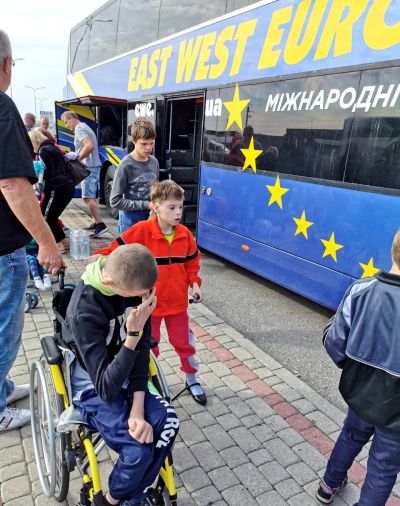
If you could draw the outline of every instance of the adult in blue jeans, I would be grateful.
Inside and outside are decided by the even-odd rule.
[[[28,410],[9,408],[9,404],[28,395],[29,391],[28,385],[15,386],[8,376],[19,349],[24,319],[24,302],[28,271],[25,247],[33,235],[39,246],[38,261],[52,273],[56,273],[61,266],[65,267],[59,250],[52,234],[43,218],[32,186],[37,180],[33,167],[33,154],[32,147],[23,122],[14,103],[5,93],[10,84],[14,64],[10,41],[6,33],[0,29],[0,212],[0,399],[0,433],[22,426],[29,422],[30,414]]]
[[[374,277],[364,278],[354,283],[347,291],[335,315],[330,321],[324,332],[324,345],[328,353],[338,367],[343,369],[339,387],[341,394],[349,406],[348,413],[341,432],[328,462],[327,468],[316,495],[317,499],[324,504],[330,504],[347,483],[347,472],[364,445],[372,438],[367,467],[367,475],[361,490],[358,506],[384,506],[390,495],[400,469],[400,338],[400,229],[395,235],[392,245],[392,269],[388,272],[379,272]]]

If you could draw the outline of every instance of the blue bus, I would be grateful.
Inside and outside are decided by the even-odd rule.
[[[400,10],[395,0],[266,0],[254,3],[243,0],[204,2],[193,0],[152,0],[139,7],[128,0],[111,0],[70,32],[69,67],[64,103],[83,97],[115,97],[127,111],[119,127],[123,129],[121,149],[127,147],[129,126],[136,115],[152,117],[157,130],[156,154],[166,177],[170,176],[186,189],[185,223],[196,222],[199,246],[328,307],[336,308],[347,287],[355,280],[391,268],[390,246],[400,217]]]

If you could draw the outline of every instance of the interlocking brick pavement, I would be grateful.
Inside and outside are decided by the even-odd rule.
[[[189,309],[192,329],[198,340],[198,358],[200,362],[200,379],[206,391],[209,401],[206,408],[196,404],[187,392],[182,394],[174,404],[181,421],[181,429],[174,450],[175,469],[179,506],[248,506],[315,505],[314,493],[344,417],[344,413],[324,399],[289,371],[230,326],[204,305],[199,304]],[[0,470],[1,496],[4,506],[48,506],[58,504],[55,500],[44,496],[39,483],[33,455],[30,426],[0,435]],[[17,384],[29,382],[28,365],[41,354],[39,338],[52,333],[51,293],[43,292],[37,308],[26,314],[21,348],[11,374]],[[359,496],[359,486],[365,478],[366,452],[363,452],[350,471],[351,482],[335,501],[336,506],[353,505]],[[179,369],[179,361],[165,338],[164,332],[164,341],[161,345],[161,363],[174,396],[183,388],[183,377]],[[87,214],[74,201],[65,213],[65,221],[70,228],[78,228],[88,224]],[[107,489],[107,478],[116,455],[105,449],[99,457],[103,488]],[[76,505],[79,497],[80,479],[75,471],[71,476],[70,489],[65,506]],[[68,266],[67,281],[76,283],[83,269],[83,263],[67,257]],[[91,241],[93,250],[109,243],[112,238],[111,234]],[[400,506],[400,498],[392,496],[387,504],[391,506]],[[17,402],[19,407],[28,407],[28,399]],[[110,225],[111,230],[116,230],[115,222]],[[394,491],[399,493],[400,487],[397,483]]]

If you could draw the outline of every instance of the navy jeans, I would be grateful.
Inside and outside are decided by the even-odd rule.
[[[397,475],[400,470],[400,433],[372,426],[363,420],[349,408],[343,427],[329,460],[324,477],[325,483],[332,488],[336,488],[340,486],[345,478],[355,458],[360,452],[363,446],[373,437],[368,459],[366,479],[362,487],[358,506],[385,506],[387,500],[395,483]]]
[[[84,393],[79,401],[74,401],[87,423],[99,432],[109,448],[118,453],[119,457],[109,477],[109,490],[112,497],[121,500],[126,500],[132,505],[145,497],[144,490],[154,482],[161,466],[169,452],[178,432],[179,421],[172,406],[159,396],[154,395],[148,392],[145,395],[144,412],[145,420],[153,426],[154,444],[141,444],[131,437],[128,432],[128,419],[132,402],[124,389],[113,402],[103,402],[93,389]]]
[[[143,220],[147,220],[149,216],[149,211],[119,211],[119,218],[118,225],[119,233],[121,234],[127,230],[131,226],[138,222]]]
[[[26,257],[26,249],[23,247],[10,254],[0,256],[0,413],[6,408],[6,397],[14,390],[14,384],[7,376],[16,358],[20,345],[24,319],[25,291],[26,290],[28,275],[28,265]]]

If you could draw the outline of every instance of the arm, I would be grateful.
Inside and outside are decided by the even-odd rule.
[[[323,344],[327,352],[331,358],[339,368],[343,367],[346,357],[347,341],[351,325],[351,295],[350,288],[341,303],[336,313],[329,321],[323,332]]]
[[[78,158],[81,161],[91,154],[90,153],[94,150],[94,148],[93,144],[89,138],[85,138],[81,141],[83,144],[83,148],[79,151]]]
[[[153,438],[153,428],[149,423],[145,421],[144,416],[144,406],[145,392],[140,392],[138,391],[133,394],[133,401],[128,423],[129,430],[128,431],[132,438],[136,440],[142,444],[147,443],[152,443],[154,439]]]
[[[125,244],[130,244],[137,243],[145,245],[144,243],[143,236],[140,232],[142,226],[139,222],[129,228],[110,244],[108,247],[97,250],[94,253],[94,255],[98,254],[106,256],[108,255],[119,246]]]
[[[27,178],[23,177],[15,177],[17,178],[0,179],[0,189],[11,210],[36,241],[39,245],[38,260],[41,265],[54,274],[56,274],[59,268],[66,266],[53,236],[47,224],[44,220],[31,184]]]
[[[189,286],[194,287],[195,282],[200,288],[202,281],[198,274],[200,270],[200,260],[201,254],[197,247],[197,245],[190,231],[188,231],[188,240],[189,244],[188,251],[188,258],[184,264],[188,280]]]

